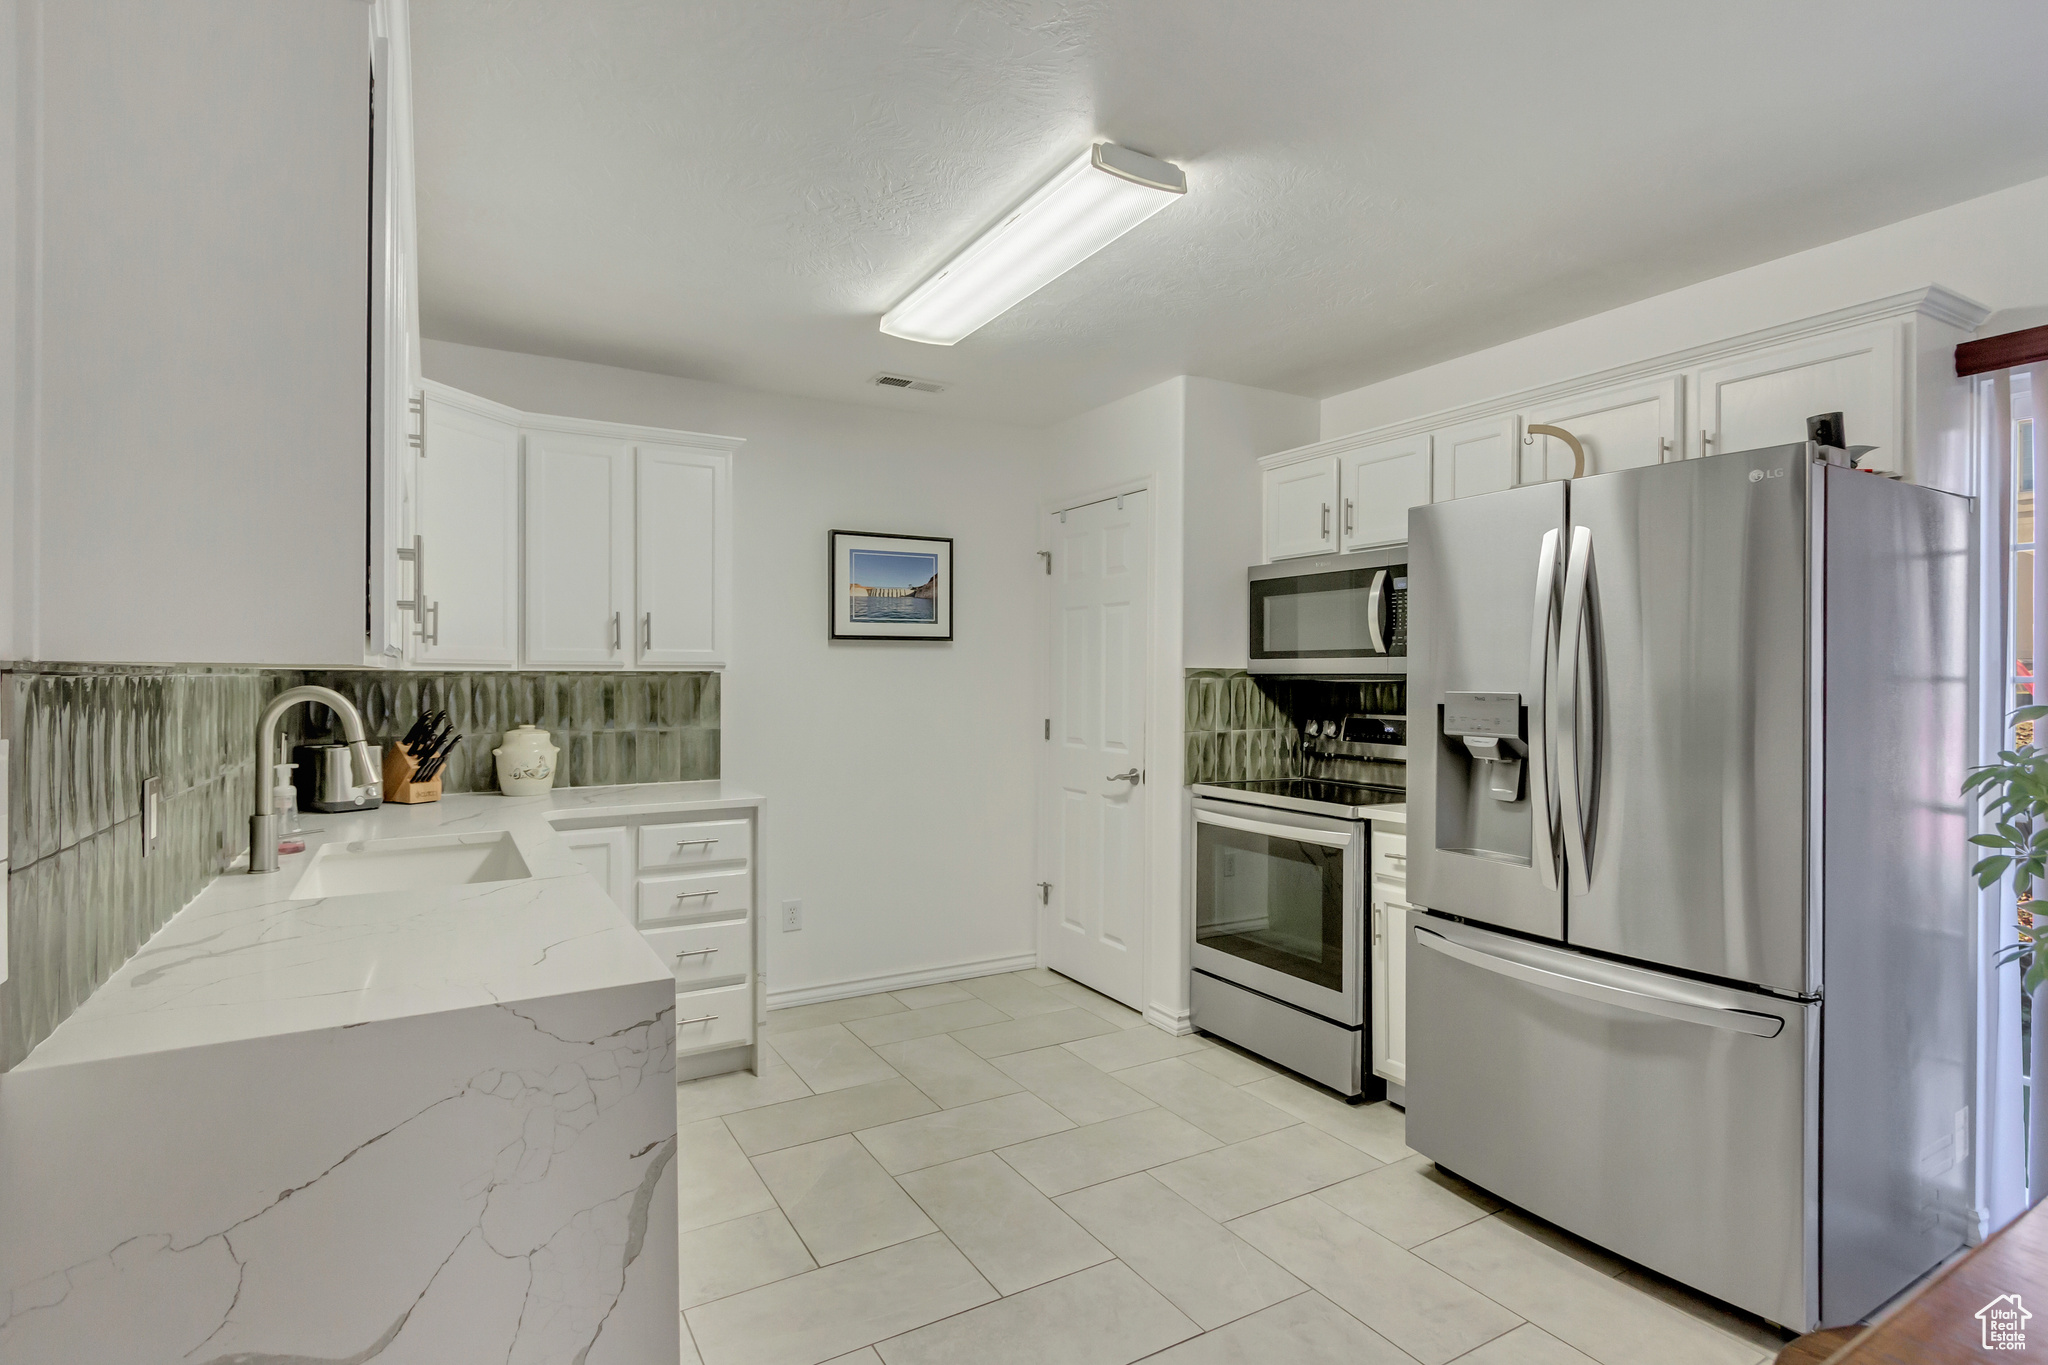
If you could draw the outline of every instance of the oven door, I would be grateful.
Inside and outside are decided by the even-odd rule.
[[[1406,672],[1407,632],[1407,565],[1385,562],[1386,551],[1311,562],[1258,566],[1249,571],[1249,671],[1256,674],[1392,674]]]
[[[1195,804],[1195,927],[1190,963],[1199,970],[1352,1027],[1364,1020],[1362,925],[1367,837],[1365,823],[1202,799]]]

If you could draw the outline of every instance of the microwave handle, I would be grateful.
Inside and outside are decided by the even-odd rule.
[[[1386,601],[1385,586],[1388,575],[1387,569],[1380,569],[1374,572],[1368,592],[1366,613],[1371,653],[1382,656],[1386,653],[1385,630],[1382,623],[1385,612]]]
[[[1195,815],[1196,824],[1217,826],[1339,849],[1348,849],[1353,845],[1355,836],[1347,833],[1251,819],[1199,809]]]

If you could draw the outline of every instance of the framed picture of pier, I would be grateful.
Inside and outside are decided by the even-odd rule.
[[[952,538],[832,530],[830,534],[831,639],[836,640],[952,640],[953,634]]]

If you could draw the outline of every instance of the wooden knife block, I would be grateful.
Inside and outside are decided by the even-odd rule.
[[[386,748],[383,760],[383,800],[388,803],[414,804],[438,801],[442,794],[442,782],[439,774],[421,783],[412,780],[420,765],[401,745],[394,743]]]

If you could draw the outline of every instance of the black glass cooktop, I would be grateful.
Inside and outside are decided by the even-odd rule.
[[[1366,818],[1374,809],[1406,803],[1405,789],[1308,778],[1291,778],[1193,784],[1194,793],[1274,807],[1340,815],[1350,818]]]

